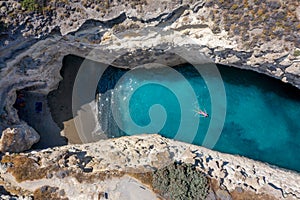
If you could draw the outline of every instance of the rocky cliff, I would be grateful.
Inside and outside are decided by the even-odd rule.
[[[119,67],[128,68],[150,62],[156,62],[174,66],[188,61],[173,52],[180,52],[184,49],[193,51],[196,55],[201,53],[216,63],[254,70],[300,87],[300,1],[260,0],[247,0],[225,1],[221,0],[185,1],[154,1],[150,0],[138,1],[105,1],[60,1],[56,0],[46,1],[33,1],[30,5],[20,1],[0,1],[0,130],[2,134],[0,141],[1,152],[20,152],[28,149],[39,140],[39,134],[24,121],[20,119],[14,105],[17,98],[17,91],[24,90],[46,95],[58,87],[63,58],[70,54],[89,59],[91,51],[97,49],[96,61]],[[192,146],[194,150],[190,151],[189,161],[207,166],[201,169],[229,191],[240,188],[258,193],[269,193],[277,198],[299,198],[299,175],[281,170],[271,168],[265,165],[242,158],[210,152],[202,152],[201,148]],[[175,151],[170,152],[167,147],[155,147],[162,150],[162,160],[154,156],[152,164],[146,163],[134,165],[130,157],[116,157],[115,162],[120,164],[110,163],[104,155],[98,166],[85,169],[87,162],[78,160],[78,154],[84,154],[85,149],[93,148],[98,145],[113,149],[115,145],[109,146],[100,142],[89,146],[65,147],[60,150],[50,150],[22,155],[21,159],[33,166],[60,174],[59,176],[48,175],[44,172],[33,180],[16,183],[9,155],[4,162],[1,176],[7,184],[6,188],[12,187],[21,193],[30,194],[39,187],[44,179],[49,179],[49,184],[59,182],[62,186],[53,189],[45,187],[42,191],[65,189],[59,195],[69,197],[76,196],[78,191],[71,191],[70,185],[74,180],[71,175],[64,179],[58,177],[65,176],[67,164],[63,164],[57,168],[53,169],[43,162],[70,162],[65,158],[75,154],[73,170],[92,170],[88,177],[98,168],[117,170],[122,169],[126,171],[128,167],[145,169],[145,166],[154,167],[163,160],[169,161],[180,160],[178,151],[183,151],[184,144],[166,140],[156,136],[154,141],[144,143],[159,142],[177,146]],[[98,153],[93,150],[89,153],[89,159],[96,159]],[[92,185],[81,184],[83,195],[90,192],[85,189]],[[109,185],[118,185],[120,180],[109,179]],[[47,155],[56,157],[56,153],[63,158],[55,161]],[[132,178],[125,177],[121,185]],[[103,188],[94,190],[94,196],[97,190],[104,192]],[[105,179],[100,185],[106,185]],[[140,157],[135,162],[142,162]],[[123,139],[130,143],[131,139]],[[123,193],[119,190],[115,195]],[[154,138],[145,137],[150,140]],[[59,169],[59,173],[54,170]]]
[[[82,145],[74,145],[19,154],[7,154],[2,158],[0,174],[2,183],[8,191],[14,194],[38,197],[40,195],[47,195],[51,190],[53,196],[63,199],[105,199],[106,195],[111,199],[157,199],[157,193],[154,189],[153,184],[157,178],[164,179],[169,175],[166,174],[162,177],[153,176],[153,172],[175,162],[180,163],[191,163],[209,179],[209,189],[205,199],[211,199],[252,199],[300,199],[299,174],[293,172],[280,169],[242,157],[215,152],[204,148],[163,138],[158,135],[138,135],[140,136],[123,137],[118,139],[104,140],[95,143]],[[177,176],[169,174],[175,178]]]

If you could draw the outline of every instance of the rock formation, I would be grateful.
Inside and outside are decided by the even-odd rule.
[[[140,1],[86,1],[82,0],[62,1],[55,0],[42,3],[35,0],[33,5],[22,4],[16,0],[0,1],[0,130],[2,134],[0,142],[1,152],[19,152],[29,149],[39,138],[36,132],[25,122],[20,119],[14,105],[17,98],[16,91],[26,90],[46,95],[58,87],[63,58],[67,55],[72,54],[88,59],[91,51],[97,49],[97,61],[115,66],[128,68],[148,62],[157,62],[173,66],[187,62],[175,54],[176,50],[188,49],[203,54],[216,63],[257,71],[279,79],[300,88],[300,1],[263,0],[215,1],[211,0],[187,1],[154,1],[150,0]],[[225,187],[233,196],[240,191],[249,191],[259,194],[267,193],[274,197],[291,199],[300,198],[299,189],[299,175],[293,172],[278,169],[240,157],[223,154],[165,139],[158,136],[143,136],[139,144],[139,137],[127,138],[80,146],[73,146],[18,155],[7,155],[2,159],[1,178],[5,183],[5,188],[14,193],[36,195],[49,191],[62,197],[78,197],[92,195],[105,198],[105,190],[112,191],[115,199],[125,191],[113,188],[117,185],[122,186],[130,180],[136,181],[138,185],[143,183],[126,175],[130,170],[145,171],[154,169],[177,160],[190,163],[194,163],[220,185]],[[118,170],[114,176],[121,171],[125,173],[124,178],[86,181],[95,174],[106,170]],[[28,163],[30,169],[24,169],[29,177],[23,177],[22,171],[16,171],[13,159]],[[78,190],[71,189],[74,182],[81,183]],[[149,196],[154,195],[152,191],[147,189]],[[225,193],[215,190],[215,195]],[[135,148],[141,148],[138,154]],[[48,180],[48,187],[43,183]],[[156,148],[150,148],[153,143]],[[35,174],[36,169],[41,173]],[[183,152],[189,153],[187,157]]]
[[[152,187],[153,177],[152,172],[176,162],[195,164],[197,169],[206,174],[210,181],[210,191],[207,199],[231,199],[231,196],[239,195],[241,199],[246,196],[250,199],[300,199],[299,174],[294,172],[276,168],[263,163],[254,161],[246,158],[212,151],[205,148],[171,140],[157,135],[140,135],[138,136],[122,137],[117,139],[103,140],[95,143],[80,145],[72,145],[18,154],[7,154],[2,158],[0,174],[2,183],[8,191],[18,195],[37,196],[39,192],[45,195],[52,188],[53,195],[57,195],[62,199],[66,198],[73,199],[105,199],[105,193],[112,199],[138,199],[134,197],[140,193],[144,195],[143,199],[155,199],[156,195]]]
[[[0,145],[1,144],[0,148],[2,152],[21,152],[30,149],[33,144],[39,141],[40,136],[39,135],[34,129],[25,124],[26,125],[18,125],[11,128],[8,128],[3,131],[2,134],[0,141]]]

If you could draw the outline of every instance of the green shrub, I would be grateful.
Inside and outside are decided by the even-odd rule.
[[[300,56],[300,50],[295,50],[294,53],[295,58],[296,57]]]
[[[200,200],[205,199],[208,193],[209,186],[208,181],[205,175],[201,172],[195,169],[195,167],[191,164],[181,164],[175,163],[153,172],[153,178],[152,185],[154,189],[167,199],[178,200]]]
[[[34,0],[24,0],[21,2],[21,6],[27,10],[30,11],[36,11],[40,8],[39,7],[36,1]]]

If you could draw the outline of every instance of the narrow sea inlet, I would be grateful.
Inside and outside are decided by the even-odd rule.
[[[111,136],[130,135],[144,133],[158,133],[169,138],[175,138],[179,128],[185,119],[184,133],[186,138],[180,136],[180,140],[198,145],[202,145],[211,121],[211,116],[205,118],[199,115],[194,111],[201,109],[210,115],[214,106],[211,101],[211,96],[215,91],[209,91],[206,82],[194,67],[189,64],[173,68],[182,75],[184,79],[178,79],[163,70],[158,68],[150,69],[140,69],[132,75],[127,75],[128,71],[109,67],[100,80],[97,93],[100,93],[99,110],[99,120],[104,130]],[[300,90],[273,78],[251,71],[225,66],[218,66],[225,87],[226,97],[226,111],[225,122],[221,134],[213,148],[218,151],[232,154],[236,154],[285,168],[300,172]],[[104,108],[111,108],[116,124],[105,125],[104,121],[107,115],[103,116]],[[166,117],[162,127],[157,131],[155,126],[151,126],[155,119],[162,117],[155,114],[157,112]],[[136,126],[132,125],[132,120],[137,126],[144,127],[143,132],[137,131]],[[190,135],[195,131],[195,125],[199,126],[196,133],[191,142]],[[194,94],[189,94],[186,88],[186,84],[190,85]],[[109,97],[111,106],[104,106]],[[170,85],[176,89],[176,93],[170,88],[165,85]],[[117,134],[116,128],[121,126],[122,130]]]

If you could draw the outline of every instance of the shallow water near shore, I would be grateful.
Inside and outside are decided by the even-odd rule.
[[[283,83],[273,78],[251,71],[238,69],[226,66],[217,66],[220,72],[224,83],[227,101],[227,105],[225,123],[219,139],[213,149],[222,152],[244,156],[296,171],[300,172],[300,125],[299,121],[300,115],[300,91],[292,86]],[[192,127],[196,120],[199,124],[196,135],[191,143],[201,146],[210,123],[211,118],[201,118],[193,111],[199,108],[204,109],[210,114],[212,110],[210,95],[204,80],[194,68],[189,65],[174,67],[188,82],[191,86],[196,97],[196,102],[191,101],[191,99],[186,93],[183,81],[179,80],[175,80],[158,69],[147,69],[141,70],[140,76],[135,75],[126,78],[121,81],[122,88],[114,90],[114,103],[113,107],[117,108],[120,114],[119,118],[122,124],[123,130],[127,135],[137,134],[135,127],[129,123],[128,117],[125,113],[129,110],[130,115],[133,121],[141,127],[145,127],[151,123],[151,116],[149,116],[149,111],[153,105],[161,105],[164,109],[162,115],[166,114],[167,118],[163,127],[159,132],[162,135],[169,138],[176,138],[176,134],[182,121],[183,112],[187,112],[188,120],[187,124],[184,128],[187,139],[181,137],[180,140],[189,142],[189,133],[193,132]],[[123,103],[131,89],[132,92],[134,84],[143,82],[143,85],[134,91],[129,101],[129,108]],[[154,84],[153,79],[157,83],[161,80],[169,83],[180,92],[175,94],[169,89],[159,84]],[[156,133],[154,127],[149,127],[147,133]],[[105,83],[109,85],[106,89],[111,89],[115,85],[111,83]],[[119,79],[124,73],[117,73],[115,79]],[[178,99],[178,96],[185,96],[186,102]],[[188,109],[180,109],[181,106],[188,104]],[[100,80],[101,87],[103,88],[103,81]]]

